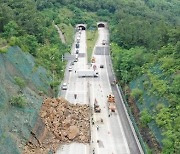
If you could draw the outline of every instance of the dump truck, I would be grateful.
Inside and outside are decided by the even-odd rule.
[[[110,103],[115,103],[115,99],[114,95],[110,94],[107,96],[107,102]]]
[[[99,75],[97,71],[91,70],[79,70],[77,71],[78,77],[98,77]]]
[[[108,109],[109,111],[109,117],[112,113],[113,112],[117,111],[116,110],[115,102],[115,98],[114,95],[110,94],[107,96]]]

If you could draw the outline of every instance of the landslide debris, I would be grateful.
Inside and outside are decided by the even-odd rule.
[[[36,153],[40,153],[38,154],[44,153],[42,154],[47,153],[50,151],[55,152],[60,144],[71,143],[69,142],[89,143],[90,139],[90,108],[88,105],[72,104],[63,98],[46,98],[43,103],[40,113],[41,120],[43,123],[42,125],[40,121],[37,121],[36,127],[37,128],[32,131],[32,135],[29,141],[25,147],[24,149],[24,153],[30,153],[28,154]],[[44,126],[43,130],[42,128],[41,130],[39,126],[37,126],[39,124]]]

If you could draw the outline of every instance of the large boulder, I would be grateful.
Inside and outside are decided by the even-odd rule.
[[[79,128],[76,126],[70,126],[68,132],[68,138],[71,140],[78,136],[79,134]]]

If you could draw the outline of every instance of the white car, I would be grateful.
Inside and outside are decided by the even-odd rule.
[[[72,71],[72,67],[70,65],[69,68],[69,72]]]
[[[63,83],[61,88],[63,89],[61,90],[67,90],[67,83]]]

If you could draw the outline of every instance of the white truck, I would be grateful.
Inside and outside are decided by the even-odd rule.
[[[91,70],[79,70],[77,71],[78,77],[98,77],[99,75],[97,71]]]

